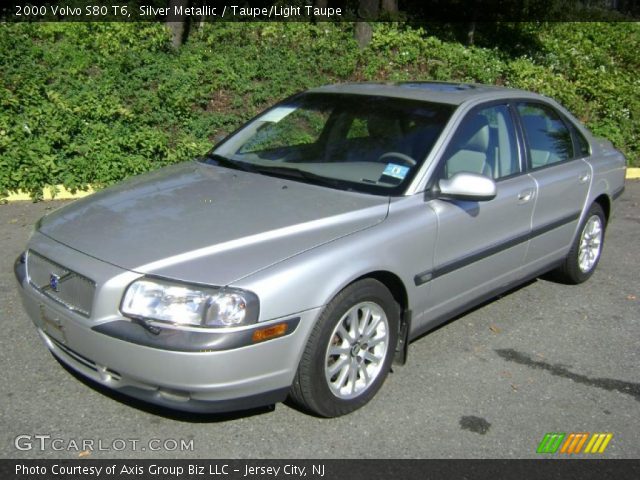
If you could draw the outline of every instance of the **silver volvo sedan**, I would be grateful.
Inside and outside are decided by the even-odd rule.
[[[46,346],[60,361],[94,381],[130,396],[172,408],[200,412],[237,410],[279,402],[288,397],[308,411],[327,418],[346,414],[366,404],[379,390],[393,363],[405,363],[410,341],[470,307],[552,269],[566,282],[581,283],[593,275],[602,251],[605,230],[614,202],[624,189],[625,159],[607,140],[595,138],[571,114],[551,99],[524,91],[470,84],[416,82],[389,84],[350,84],[321,87],[292,96],[261,114],[222,141],[203,158],[138,176],[60,209],[42,218],[14,268],[25,307]]]

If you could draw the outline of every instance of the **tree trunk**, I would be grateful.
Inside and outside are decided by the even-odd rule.
[[[183,44],[186,39],[186,35],[188,31],[187,26],[187,21],[184,13],[181,15],[175,15],[175,6],[182,6],[183,10],[189,6],[189,0],[169,0],[170,13],[166,25],[169,29],[172,35],[172,44],[174,48],[178,48]]]
[[[324,8],[328,7],[328,0],[314,0],[314,2],[313,3],[315,7],[320,8]],[[326,18],[325,16],[321,15],[317,15],[313,17],[321,20]]]
[[[390,14],[394,14],[398,13],[398,4],[397,0],[382,0],[381,8],[383,12],[386,12]]]
[[[471,21],[467,35],[468,45],[473,46],[475,41],[475,37],[476,23],[474,20],[472,23]]]
[[[379,10],[379,5],[378,0],[359,0],[359,7],[357,13],[359,21],[357,22],[355,30],[355,37],[360,48],[363,49],[371,42],[372,36],[372,26],[366,21],[371,20],[375,20],[378,18]]]
[[[356,23],[355,33],[355,37],[358,44],[361,49],[364,49],[371,42],[372,38],[372,28],[370,24],[361,20]]]

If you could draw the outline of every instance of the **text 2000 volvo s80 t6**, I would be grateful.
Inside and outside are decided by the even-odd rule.
[[[392,84],[350,84],[321,87],[288,98],[244,125],[201,159],[141,175],[55,211],[39,221],[24,253],[14,267],[25,306],[46,346],[60,361],[102,385],[156,404],[191,411],[226,411],[273,403],[289,397],[309,411],[329,418],[360,408],[378,392],[393,362],[405,361],[408,342],[468,308],[541,273],[555,269],[568,283],[588,280],[598,263],[614,201],[624,188],[625,159],[609,142],[595,138],[567,111],[551,99],[525,91],[466,84],[417,82]]]

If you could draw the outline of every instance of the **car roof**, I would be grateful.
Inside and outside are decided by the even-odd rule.
[[[482,100],[486,101],[509,98],[547,99],[541,95],[522,90],[504,87],[479,84],[429,81],[416,81],[414,82],[365,83],[351,83],[327,85],[309,90],[310,92],[348,94],[395,97],[459,105],[470,100]]]

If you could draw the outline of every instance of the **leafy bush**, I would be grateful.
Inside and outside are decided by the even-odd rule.
[[[629,22],[613,23],[554,24],[539,35],[544,49],[533,59],[564,79],[565,83],[570,84],[573,94],[566,102],[576,115],[590,127],[594,134],[606,137],[625,153],[632,165],[639,165],[640,145],[640,82],[637,75],[640,70],[640,24]],[[550,90],[549,95],[556,94]]]
[[[18,188],[37,198],[45,185],[63,184],[74,190],[90,184],[108,185],[135,174],[192,158],[207,151],[216,136],[230,131],[274,101],[301,90],[326,83],[347,81],[448,80],[500,84],[538,91],[560,100],[598,135],[606,136],[625,152],[631,164],[637,165],[640,148],[640,83],[636,77],[640,67],[640,33],[638,23],[529,24],[499,25],[500,36],[485,35],[474,48],[428,30],[399,23],[374,24],[372,44],[360,51],[353,37],[353,24],[322,23],[212,23],[192,30],[188,43],[177,51],[172,49],[168,33],[162,24],[72,23],[0,24],[0,196]],[[508,46],[505,38],[518,38],[517,46]]]

